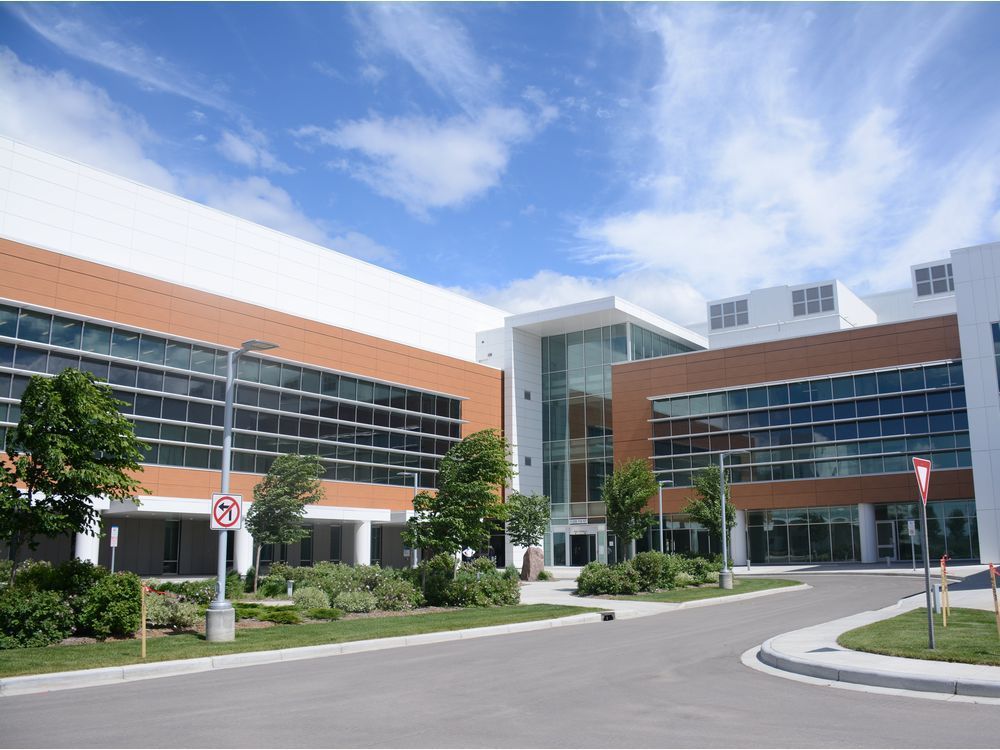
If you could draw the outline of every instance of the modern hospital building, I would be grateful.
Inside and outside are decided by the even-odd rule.
[[[145,574],[212,575],[217,541],[208,524],[210,496],[219,491],[226,354],[251,338],[275,342],[279,349],[242,356],[237,373],[232,489],[247,497],[276,456],[291,452],[319,455],[325,466],[325,500],[307,509],[308,538],[266,554],[298,565],[327,560],[406,565],[400,533],[412,509],[413,488],[434,489],[440,457],[461,437],[491,426],[505,432],[518,473],[510,489],[549,496],[553,521],[544,542],[547,565],[574,565],[617,557],[615,541],[607,532],[600,488],[615,464],[635,458],[647,459],[661,481],[667,551],[708,551],[708,534],[681,514],[694,472],[729,452],[738,522],[732,536],[735,563],[909,560],[912,553],[907,521],[919,516],[911,456],[932,459],[929,510],[930,555],[987,561],[1000,559],[1000,383],[1000,243],[952,250],[929,247],[895,291],[861,297],[835,278],[775,287],[708,302],[705,322],[684,327],[616,297],[514,314],[18,142],[0,138],[0,445],[19,417],[19,399],[30,376],[79,367],[108,381],[148,449],[140,482],[150,491],[137,506],[94,498],[107,528],[119,526],[118,565]],[[110,561],[109,537],[78,536],[44,542],[34,556]],[[227,549],[237,570],[250,567],[252,539],[238,530]],[[521,552],[499,535],[492,541],[500,563],[519,563]],[[639,548],[658,548],[660,531],[654,526]]]

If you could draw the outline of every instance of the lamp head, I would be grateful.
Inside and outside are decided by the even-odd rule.
[[[279,344],[256,339],[252,339],[247,341],[243,342],[242,347],[243,351],[262,351],[274,349],[279,347]]]

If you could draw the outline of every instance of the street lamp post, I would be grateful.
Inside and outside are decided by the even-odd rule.
[[[418,493],[419,472],[414,472],[404,471],[395,473],[397,476],[406,477],[413,476],[413,483],[414,499]],[[419,561],[419,549],[415,545],[411,550],[411,568],[417,568]]]
[[[206,612],[206,641],[231,641],[235,639],[235,610],[225,596],[227,544],[227,532],[223,529],[219,534],[216,595]],[[236,363],[241,355],[251,351],[262,351],[277,348],[278,344],[254,339],[244,342],[239,350],[228,352],[226,378],[223,433],[221,484],[221,493],[229,494],[233,420],[233,413]]]
[[[719,485],[722,527],[721,526],[723,567],[719,579],[720,589],[733,589],[732,571],[728,567],[728,532],[726,516],[725,467],[725,457],[736,454],[747,453],[747,451],[730,451],[719,453],[719,460],[720,480]]]
[[[672,480],[658,480],[658,487],[659,513],[659,549],[661,553],[665,553],[664,544],[663,504],[663,488],[673,484]]]

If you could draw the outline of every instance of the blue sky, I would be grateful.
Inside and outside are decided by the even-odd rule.
[[[616,293],[682,323],[704,319],[704,301],[764,285],[840,277],[862,293],[906,286],[908,265],[944,256],[952,248],[1000,238],[1000,6],[989,4],[230,4],[6,4],[0,7],[0,132],[515,311]]]

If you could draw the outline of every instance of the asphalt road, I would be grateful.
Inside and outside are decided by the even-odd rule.
[[[637,619],[168,678],[112,686],[0,699],[0,746],[9,747],[543,747],[995,747],[1000,707],[847,691],[799,683],[750,670],[739,663],[742,652],[775,634],[889,604],[920,589],[916,579],[884,576],[823,576],[797,576],[815,589]]]

